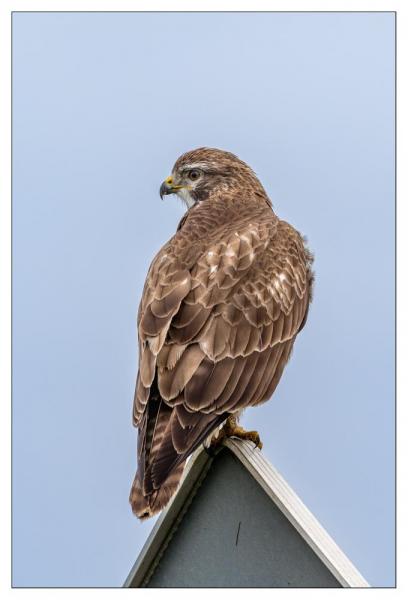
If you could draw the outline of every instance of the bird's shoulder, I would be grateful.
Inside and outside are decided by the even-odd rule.
[[[236,210],[227,212],[190,210],[184,218],[184,223],[155,256],[148,271],[142,297],[142,304],[150,299],[149,293],[172,282],[176,282],[188,272],[193,277],[200,277],[204,281],[204,271],[211,275],[216,271],[223,270],[227,273],[234,270],[243,272],[252,263],[256,253],[261,252],[275,235],[278,219],[268,207],[257,211]],[[219,282],[216,277],[210,276],[207,283],[210,287]]]

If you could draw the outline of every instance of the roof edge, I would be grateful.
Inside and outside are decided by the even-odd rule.
[[[180,485],[177,491],[161,514],[150,533],[135,563],[125,581],[122,587],[141,587],[147,584],[178,525],[182,519],[206,475],[213,460],[212,456],[201,447],[195,451],[188,460]]]
[[[262,453],[249,442],[229,438],[225,440],[225,444],[247,469],[267,494],[278,507],[343,587],[364,588],[370,586],[365,579],[297,495],[274,466],[266,460]]]
[[[122,587],[141,587],[147,584],[172,537],[205,477],[216,454],[226,448],[237,458],[291,523],[301,536],[343,587],[362,588],[371,587],[368,583],[287,483],[274,466],[266,460],[261,451],[250,442],[227,437],[213,457],[202,447],[197,450],[188,461],[179,489],[161,514],[145,543],[136,561]]]

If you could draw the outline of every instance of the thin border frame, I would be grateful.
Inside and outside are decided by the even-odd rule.
[[[11,459],[11,468],[10,495],[11,509],[10,546],[11,550],[10,573],[10,589],[121,589],[120,586],[99,587],[95,588],[91,587],[72,586],[68,588],[64,587],[14,586],[13,581],[13,72],[13,15],[18,14],[94,14],[176,14],[180,13],[189,14],[331,14],[394,14],[394,20],[394,291],[394,435],[394,586],[371,586],[370,589],[398,589],[397,548],[398,533],[397,524],[398,503],[397,492],[397,466],[398,462],[397,445],[398,430],[397,425],[398,406],[397,399],[397,340],[398,336],[397,321],[397,222],[398,211],[397,196],[397,180],[398,166],[397,143],[397,116],[398,112],[397,97],[398,67],[397,42],[398,30],[398,11],[376,10],[300,10],[280,10],[272,11],[240,10],[200,11],[176,10],[155,11],[149,10],[132,11],[126,10],[60,10],[11,10],[10,15],[10,33],[11,77],[10,95],[11,107],[11,128],[10,149],[11,163],[10,167],[11,199],[10,239],[11,273],[10,283],[11,291],[11,342],[10,346],[11,362],[11,371],[10,375],[11,383],[10,411],[11,417],[10,431],[11,435],[10,447]]]

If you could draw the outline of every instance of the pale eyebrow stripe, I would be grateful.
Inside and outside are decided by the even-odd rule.
[[[209,163],[205,162],[197,162],[193,163],[189,163],[185,165],[182,165],[182,170],[188,170],[197,168],[199,169],[203,169],[203,170],[211,168],[211,166]]]

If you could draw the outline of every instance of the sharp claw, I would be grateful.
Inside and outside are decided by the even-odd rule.
[[[225,437],[235,437],[239,439],[248,440],[253,442],[256,449],[257,448],[262,449],[263,445],[260,439],[259,433],[256,431],[246,431],[241,427],[237,423],[234,417],[229,417],[220,431],[218,439],[215,440],[216,443]]]

